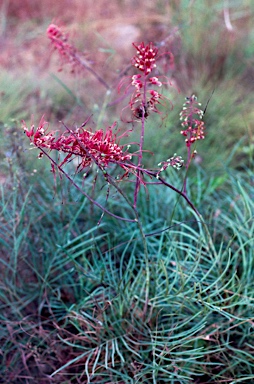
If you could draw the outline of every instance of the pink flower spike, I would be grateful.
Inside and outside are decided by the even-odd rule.
[[[61,61],[61,65],[64,63],[71,64],[72,68],[73,72],[75,68],[81,68],[81,64],[77,57],[77,51],[75,47],[70,43],[68,41],[69,37],[68,34],[64,33],[57,25],[51,24],[50,24],[47,30],[47,35],[48,37],[51,41],[53,48],[58,51]]]

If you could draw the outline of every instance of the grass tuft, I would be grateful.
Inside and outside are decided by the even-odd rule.
[[[252,190],[246,176],[233,170],[223,187],[210,188],[206,194],[199,194],[199,206],[206,205],[203,214],[205,225],[196,221],[190,212],[190,221],[182,222],[181,205],[175,212],[173,221],[166,223],[167,215],[143,228],[148,232],[171,225],[167,231],[147,237],[150,261],[150,289],[147,310],[144,314],[145,301],[146,267],[136,232],[127,240],[132,227],[131,223],[119,229],[119,224],[105,218],[101,225],[88,228],[87,217],[89,210],[86,201],[69,194],[69,203],[52,205],[52,196],[48,195],[47,185],[40,184],[41,193],[37,196],[36,185],[22,195],[18,187],[6,196],[3,191],[1,202],[2,219],[1,226],[1,335],[2,355],[1,374],[3,378],[11,377],[12,382],[32,381],[35,377],[42,382],[54,383],[71,382],[131,383],[146,382],[196,383],[249,382],[254,375],[253,358],[253,245],[254,234]],[[147,196],[143,193],[141,204],[142,219],[158,214],[161,209],[157,193],[150,191],[148,203]],[[197,172],[197,192],[205,180]],[[69,186],[62,183],[62,196],[69,192]],[[177,202],[174,195],[167,197],[169,205]]]

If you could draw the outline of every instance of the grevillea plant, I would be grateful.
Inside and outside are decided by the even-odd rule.
[[[162,115],[163,109],[167,108],[172,104],[162,93],[161,88],[170,85],[169,79],[165,76],[161,76],[158,68],[162,55],[173,66],[173,55],[169,52],[160,53],[157,47],[151,42],[147,44],[142,43],[133,43],[136,53],[131,62],[136,72],[130,77],[126,77],[120,81],[119,90],[124,87],[126,94],[130,94],[128,107],[132,116],[131,123],[139,133],[139,140],[136,151],[130,151],[133,145],[121,144],[122,137],[128,137],[133,130],[116,131],[117,122],[109,122],[108,126],[94,131],[91,127],[89,116],[82,125],[75,129],[67,127],[63,122],[64,132],[52,131],[43,116],[38,126],[33,124],[29,126],[23,121],[23,128],[32,145],[39,150],[39,157],[46,156],[50,161],[53,174],[58,172],[68,178],[71,183],[96,206],[106,213],[119,220],[137,223],[142,238],[147,269],[146,280],[146,304],[144,310],[144,315],[147,309],[149,294],[149,260],[145,234],[139,217],[138,204],[138,198],[141,187],[145,187],[150,184],[161,185],[173,190],[182,197],[195,213],[199,216],[198,211],[188,197],[186,187],[186,177],[181,191],[162,177],[162,173],[170,166],[178,170],[186,168],[186,174],[195,152],[192,147],[197,140],[204,138],[203,112],[198,104],[196,96],[192,95],[186,99],[183,109],[180,115],[182,127],[181,134],[186,137],[187,159],[185,165],[183,158],[175,153],[170,157],[162,161],[153,169],[148,169],[144,163],[143,154],[145,150],[144,145],[146,130],[146,123],[153,113]],[[123,217],[109,210],[96,200],[86,187],[85,181],[82,189],[65,170],[65,165],[75,159],[78,161],[72,162],[75,171],[87,174],[91,167],[95,167],[108,184],[117,190],[126,201],[132,213],[129,218]],[[61,58],[61,64],[69,63],[73,70],[85,70],[92,75],[109,91],[110,88],[101,76],[97,74],[85,59],[84,55],[75,48],[69,41],[69,37],[57,26],[52,24],[48,28],[47,33],[54,49],[58,51]],[[133,184],[133,195],[131,199],[124,189],[125,181]],[[52,155],[52,151],[56,151],[59,155],[59,163]],[[119,169],[117,177],[115,175],[115,168]]]

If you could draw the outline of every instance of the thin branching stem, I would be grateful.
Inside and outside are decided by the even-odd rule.
[[[158,182],[150,183],[153,184],[163,184],[177,193],[185,199],[188,204],[199,217],[201,216],[200,214],[194,205],[188,197],[186,193],[175,187],[171,184],[169,183],[160,176],[159,176],[157,172],[151,171],[147,169],[140,168],[137,166],[131,166],[131,164],[125,164],[126,167],[133,168],[135,167],[136,170],[141,172],[142,171],[143,173],[153,177],[160,181]],[[145,184],[150,184],[149,182]]]
[[[136,222],[139,229],[142,241],[145,258],[146,272],[146,285],[145,304],[143,312],[143,317],[145,318],[147,310],[149,298],[150,282],[149,256],[148,251],[145,233],[144,233],[141,221],[137,210],[135,204],[133,205],[124,191],[120,188],[115,180],[103,169],[98,165],[95,158],[89,152],[89,155],[103,173],[105,178],[121,195],[125,200],[135,215],[135,219],[131,220],[125,219],[125,221],[132,222]],[[79,139],[75,133],[66,126],[65,126],[68,131],[76,138],[79,144],[82,148],[87,154],[87,150],[84,145]],[[73,185],[76,186],[75,182],[64,172],[68,179],[71,180]],[[111,216],[116,217],[115,215],[108,211],[109,210],[104,209],[104,212],[109,213]],[[143,145],[144,137],[141,141],[141,154]],[[94,200],[89,197],[90,201],[94,201]],[[138,161],[142,162],[142,158]],[[85,194],[81,189],[77,186],[79,190],[81,190]],[[139,178],[137,176],[137,181]],[[143,113],[144,115],[144,110]],[[144,131],[143,134],[144,136]]]
[[[147,75],[144,75],[143,88],[142,107],[141,129],[140,138],[139,148],[138,163],[138,167],[142,167],[143,151],[144,142],[145,130],[145,113],[147,101],[146,98],[147,80],[146,82]],[[140,187],[140,181],[139,174],[140,176],[140,172],[139,170],[137,171],[136,186],[134,194],[134,205],[136,208],[138,192]]]
[[[150,275],[149,256],[148,249],[147,245],[146,236],[143,229],[142,223],[139,216],[138,212],[136,208],[131,202],[128,197],[122,189],[118,186],[116,181],[111,177],[108,174],[108,179],[109,183],[115,187],[117,191],[121,194],[127,203],[133,211],[135,216],[135,220],[137,224],[140,233],[143,246],[144,254],[145,258],[146,278],[146,282],[145,287],[146,285],[145,298],[145,303],[143,311],[143,319],[145,320],[147,312],[148,304],[149,300],[150,284]]]
[[[104,212],[113,217],[119,220],[129,222],[136,222],[136,219],[130,219],[119,216],[114,214],[108,210],[96,201],[93,199],[76,184],[72,178],[67,174],[59,164],[55,161],[54,160],[43,148],[39,147],[37,148],[47,157],[48,157],[51,163],[65,176],[78,191],[82,194],[93,204],[98,207]]]

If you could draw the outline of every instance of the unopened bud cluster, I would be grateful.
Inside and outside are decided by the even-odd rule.
[[[190,97],[186,97],[186,101],[180,114],[180,120],[182,120],[181,126],[186,128],[179,133],[186,137],[185,141],[188,148],[196,141],[205,138],[204,131],[205,128],[204,123],[202,120],[204,112],[199,108],[201,104],[197,102],[197,98],[194,94]]]
[[[170,166],[176,169],[176,170],[180,170],[182,167],[184,163],[184,162],[183,158],[175,153],[173,156],[165,161],[160,162],[160,163],[157,165],[161,167],[158,173],[157,174],[157,179],[162,171],[164,171]]]

